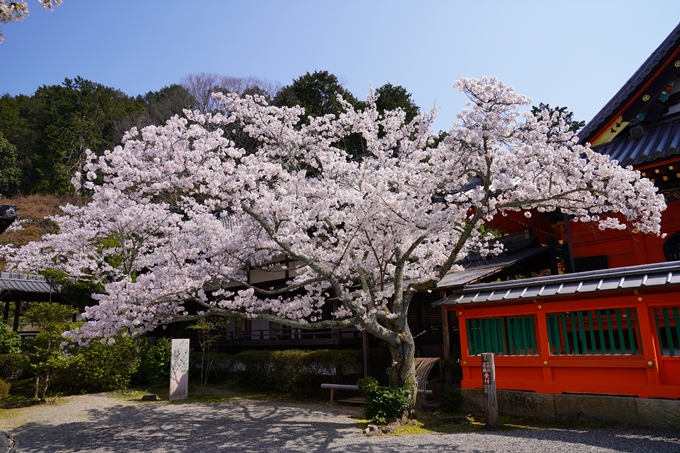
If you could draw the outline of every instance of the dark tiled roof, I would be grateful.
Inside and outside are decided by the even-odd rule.
[[[633,139],[624,131],[619,138],[607,143],[593,147],[594,151],[610,156],[624,166],[631,165],[635,166],[674,155],[680,153],[680,115],[647,127],[647,133],[638,139]]]
[[[56,292],[43,276],[39,275],[2,272],[0,275],[0,293],[4,290],[11,292],[36,293],[54,293]]]
[[[471,282],[479,280],[497,273],[506,268],[549,251],[549,247],[537,247],[524,250],[520,252],[496,258],[463,264],[465,268],[464,270],[451,272],[445,275],[437,285],[437,288],[448,288],[466,285]]]
[[[471,285],[433,304],[435,306],[447,306],[522,300],[570,295],[577,295],[619,290],[628,290],[657,287],[680,286],[680,261],[670,262],[584,272],[533,278],[502,282]]]
[[[589,141],[594,133],[603,125],[613,117],[634,93],[639,88],[652,76],[657,68],[664,62],[668,55],[678,44],[680,40],[680,23],[676,27],[664,41],[648,58],[633,75],[614,96],[588,123],[578,134],[582,142]]]

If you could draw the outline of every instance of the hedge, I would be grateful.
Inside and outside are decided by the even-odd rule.
[[[281,391],[288,392],[303,388],[307,394],[318,389],[323,382],[342,383],[349,383],[353,384],[358,376],[362,375],[362,350],[306,350],[293,349],[289,350],[266,351],[260,350],[245,351],[232,356],[231,371],[243,385],[269,390],[274,389]],[[369,351],[369,365],[383,382],[385,379],[385,371],[390,364],[389,351],[380,349]]]
[[[0,379],[0,398],[4,398],[8,396],[10,392],[11,383],[6,382],[2,379]]]

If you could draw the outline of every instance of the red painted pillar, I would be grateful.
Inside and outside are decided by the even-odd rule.
[[[456,308],[455,314],[458,316],[460,343],[461,361],[462,375],[461,387],[465,388],[469,387],[471,377],[468,350],[467,328],[465,315],[463,309]]]
[[[644,357],[647,362],[647,372],[648,384],[654,386],[660,386],[660,382],[658,357],[658,344],[654,324],[654,320],[650,314],[651,310],[645,302],[643,302],[643,297],[639,296],[636,306],[638,319],[638,325],[640,332],[640,340],[643,351]]]
[[[536,304],[536,317],[538,328],[538,338],[540,355],[543,363],[543,382],[553,382],[552,369],[550,366],[550,348],[547,325],[546,314],[542,303]]]

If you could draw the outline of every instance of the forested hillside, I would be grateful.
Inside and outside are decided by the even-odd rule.
[[[162,104],[174,97],[180,98],[180,103],[167,111],[171,114],[181,112],[183,108],[191,107],[188,96],[181,96],[186,90],[177,85],[169,87],[134,98],[118,90],[77,77],[73,79],[66,79],[62,85],[42,86],[31,96],[19,95],[14,97],[6,94],[0,97],[0,160],[4,167],[0,176],[0,192],[4,194],[63,194],[74,193],[70,179],[81,163],[86,148],[99,153],[112,148],[119,141],[125,128],[143,121]]]
[[[124,133],[134,126],[139,128],[149,125],[162,124],[173,115],[182,115],[183,109],[194,109],[207,112],[217,108],[209,95],[214,91],[262,95],[275,105],[282,106],[303,105],[308,115],[339,114],[342,108],[337,100],[338,94],[357,107],[363,104],[356,96],[346,90],[336,76],[324,70],[305,74],[284,87],[270,81],[254,78],[240,78],[201,73],[185,77],[179,83],[134,97],[114,88],[81,78],[67,79],[60,85],[41,86],[31,96],[3,94],[0,98],[0,193],[5,197],[16,195],[43,194],[59,195],[76,194],[70,180],[82,165],[85,150],[90,149],[98,154],[119,144]],[[410,120],[419,112],[405,88],[387,83],[378,89],[380,110],[402,107]],[[360,147],[359,143],[347,143],[348,150]],[[247,148],[248,143],[240,143]]]

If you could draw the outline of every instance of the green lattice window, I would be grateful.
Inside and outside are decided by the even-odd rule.
[[[680,356],[680,322],[679,307],[664,307],[662,308],[653,308],[653,314],[656,325],[656,330],[662,356]]]
[[[639,342],[639,334],[636,308],[618,308],[612,309],[586,310],[546,314],[551,355],[608,355],[643,354]]]
[[[491,352],[500,355],[508,355],[512,356],[523,355],[538,355],[536,336],[535,315],[524,315],[522,316],[513,316],[467,319],[466,323],[468,343],[468,354],[472,356],[487,352]]]

